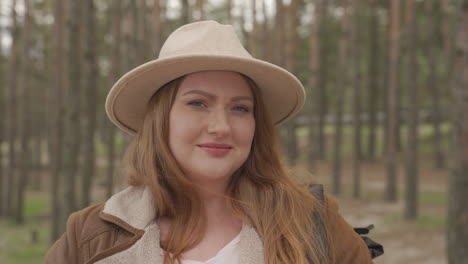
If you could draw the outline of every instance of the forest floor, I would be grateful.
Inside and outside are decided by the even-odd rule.
[[[352,198],[351,163],[344,163],[343,168],[343,193],[334,197],[338,200],[341,214],[353,227],[362,227],[372,224],[376,225],[369,236],[374,240],[384,245],[385,254],[373,260],[377,264],[442,264],[447,263],[445,255],[445,237],[447,194],[447,184],[448,170],[437,170],[432,168],[430,164],[422,164],[420,169],[419,218],[414,221],[407,221],[403,219],[404,204],[404,170],[400,169],[398,175],[398,202],[392,203],[384,202],[385,184],[385,169],[382,163],[365,163],[361,165],[362,177],[361,198],[357,200]],[[28,191],[26,202],[26,223],[20,226],[5,220],[0,220],[0,264],[35,264],[43,263],[43,256],[48,247],[49,221],[49,197],[47,192]],[[316,167],[312,176],[315,182],[324,184],[326,192],[331,193],[330,179],[331,173],[331,164],[327,162],[319,162]],[[102,179],[96,179],[93,199],[96,202],[105,200],[102,188]],[[296,175],[301,176],[302,180],[310,181],[311,177],[304,167],[300,165],[293,170]],[[32,243],[32,235],[37,230],[38,242]]]

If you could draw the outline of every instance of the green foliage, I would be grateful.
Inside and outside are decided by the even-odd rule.
[[[47,213],[49,209],[48,200],[48,196],[44,193],[27,193],[25,204],[25,211],[26,223],[23,225],[18,225],[8,220],[0,220],[0,263],[17,264],[36,264],[43,263],[43,257],[49,245],[49,224],[46,220]],[[37,243],[32,243],[32,232],[38,232],[38,239]]]
[[[48,247],[48,237],[49,229],[47,223],[44,222],[40,223],[30,223],[23,226],[19,226],[1,219],[0,224],[0,232],[2,235],[0,238],[0,242],[2,245],[0,248],[0,263],[17,264],[33,264],[43,263],[43,257]],[[32,230],[37,230],[39,233],[38,237],[39,239],[37,244],[33,244],[31,240],[31,234]]]
[[[417,229],[421,231],[428,230],[441,230],[445,228],[447,223],[447,217],[444,215],[438,215],[433,213],[429,213],[425,212],[420,214],[414,222],[405,220],[401,212],[391,212],[393,213],[388,213],[385,217],[386,224],[390,225],[414,224]]]
[[[419,195],[420,202],[423,204],[429,204],[441,206],[446,206],[448,202],[448,198],[447,193],[443,192],[420,192]]]
[[[24,214],[26,218],[27,219],[33,217],[38,217],[43,216],[47,214],[49,210],[49,196],[43,193],[27,193],[27,198],[25,202]]]
[[[445,215],[425,214],[425,213],[419,216],[416,222],[418,226],[424,229],[429,229],[433,230],[434,229],[438,230],[446,228],[447,218]]]
[[[446,206],[448,202],[448,196],[446,192],[423,191],[420,191],[419,194],[418,201],[421,205],[438,206]],[[403,200],[404,198],[405,200],[405,193],[403,192],[399,192],[398,195],[399,199]]]

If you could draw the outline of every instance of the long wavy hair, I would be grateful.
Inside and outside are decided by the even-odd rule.
[[[320,233],[313,216],[324,220],[326,216],[322,203],[309,193],[305,186],[300,185],[291,179],[281,158],[278,144],[277,129],[273,124],[262,100],[261,92],[252,80],[245,76],[254,96],[254,115],[256,126],[251,151],[246,161],[231,177],[226,195],[236,216],[252,226],[263,240],[265,263],[272,264],[294,263],[299,264],[319,263],[324,264],[333,263],[333,256],[325,245],[329,245],[326,224]],[[206,218],[204,214],[202,201],[197,194],[194,184],[184,174],[172,153],[169,146],[169,115],[180,84],[184,76],[166,84],[153,95],[149,102],[143,123],[127,149],[125,157],[129,185],[137,186],[147,185],[154,196],[156,217],[168,217],[172,223],[166,239],[161,245],[169,254],[165,254],[164,264],[180,263],[182,254],[196,246],[201,240],[206,229]]]

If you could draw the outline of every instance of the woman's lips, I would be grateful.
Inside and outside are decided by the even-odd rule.
[[[213,156],[217,156],[218,157],[226,155],[231,149],[232,148],[226,147],[213,147],[201,146],[197,146],[199,147],[203,150],[207,152],[209,154]]]

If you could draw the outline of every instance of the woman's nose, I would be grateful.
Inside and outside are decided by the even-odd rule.
[[[212,112],[211,112],[208,118],[208,133],[212,134],[216,134],[217,137],[224,137],[230,134],[230,126],[229,121],[227,115],[224,110],[216,110]]]

